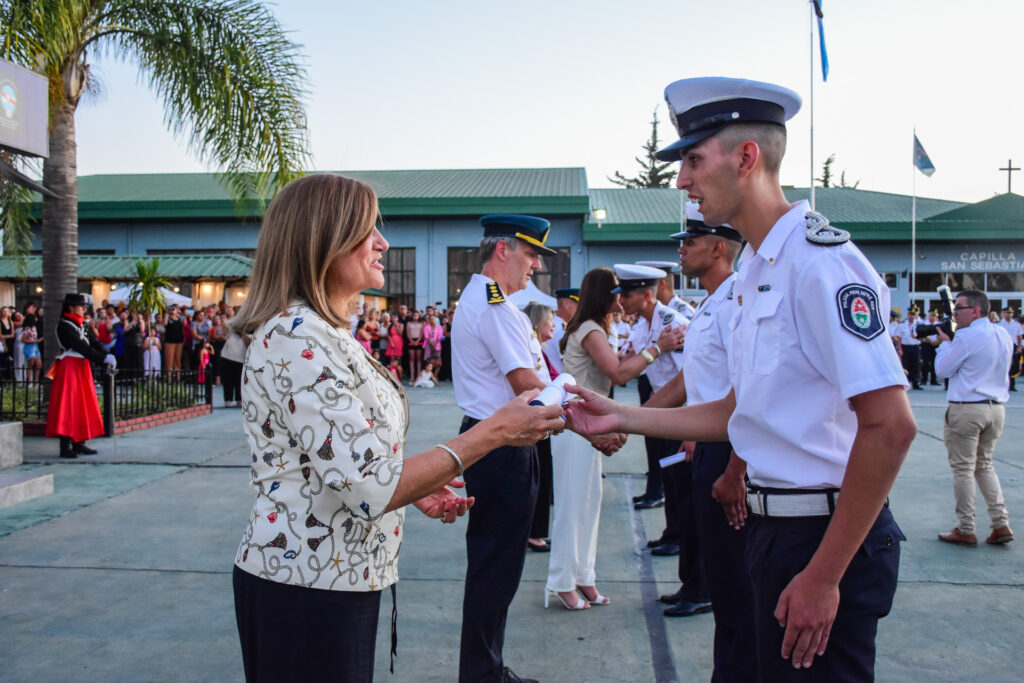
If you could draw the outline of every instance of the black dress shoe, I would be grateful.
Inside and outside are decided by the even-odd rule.
[[[78,456],[72,451],[66,451],[62,450],[59,457],[67,459],[77,459]]]
[[[678,617],[686,617],[713,611],[711,602],[696,602],[684,600],[680,601],[664,610],[663,613],[665,616]]]
[[[633,504],[634,510],[653,509],[664,505],[664,498],[659,498],[657,499],[643,499]]]
[[[545,553],[550,552],[551,549],[549,544],[547,543],[536,544],[529,541],[528,539],[527,545],[528,549],[535,552]]]
[[[78,442],[73,444],[73,449],[76,454],[81,455],[91,455],[98,454],[96,450],[89,447],[83,442]]]
[[[674,605],[682,601],[684,588],[682,587],[674,593],[670,594],[661,595],[658,599],[659,602],[670,605]]]
[[[680,551],[680,546],[676,544],[667,543],[656,547],[651,550],[651,555],[662,556],[672,556],[679,555]]]
[[[508,667],[504,667],[502,674],[502,679],[503,683],[538,683],[537,679],[522,678],[517,675]]]
[[[653,548],[662,545],[667,542],[663,538],[659,537],[658,539],[648,540],[646,544],[647,548]]]
[[[913,390],[923,390],[923,388],[918,384],[914,384],[912,387]]]

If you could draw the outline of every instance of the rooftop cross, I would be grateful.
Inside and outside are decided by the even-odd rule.
[[[1008,193],[1012,192],[1012,172],[1021,170],[1021,167],[1012,167],[1012,159],[1009,159],[1007,167],[998,169],[1001,171],[1007,171],[1008,175]]]

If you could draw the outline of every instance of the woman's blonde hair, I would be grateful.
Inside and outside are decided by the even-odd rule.
[[[333,301],[328,290],[330,267],[336,258],[352,252],[372,234],[378,215],[377,198],[372,189],[359,181],[338,175],[325,173],[307,176],[293,181],[280,190],[269,206],[264,217],[253,265],[249,291],[244,304],[228,324],[237,332],[251,334],[264,322],[286,310],[293,300],[303,300],[334,327],[349,327],[348,310],[342,310],[348,302]]]

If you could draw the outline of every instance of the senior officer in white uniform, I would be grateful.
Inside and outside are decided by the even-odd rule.
[[[722,400],[675,409],[654,410],[622,406],[583,390],[586,401],[570,403],[567,411],[575,428],[590,432],[625,431],[707,441],[729,439],[739,456],[749,464],[751,519],[745,562],[753,584],[759,671],[763,680],[872,680],[878,619],[889,612],[897,583],[900,532],[885,502],[916,430],[902,369],[886,334],[883,313],[889,310],[889,290],[846,232],[833,228],[804,202],[789,205],[779,185],[779,169],[785,149],[785,123],[801,106],[798,94],[776,85],[740,79],[698,78],[674,82],[665,91],[680,140],[658,153],[660,159],[682,161],[677,184],[699,207],[708,225],[731,224],[748,242],[739,263],[735,294],[739,308],[729,360],[732,392]]]
[[[452,367],[456,401],[465,413],[462,432],[488,417],[513,396],[546,384],[537,374],[545,370],[539,343],[527,318],[506,296],[526,287],[532,274],[541,267],[541,255],[556,253],[545,245],[550,223],[539,217],[500,214],[481,217],[484,235],[481,245],[482,273],[474,274],[460,297],[452,325]],[[517,590],[524,564],[528,535],[537,493],[539,473],[536,446],[508,447],[495,450],[465,473],[467,494],[476,498],[467,527],[467,571],[464,596],[459,671],[459,680],[465,683],[485,681],[524,681],[503,664],[502,653],[507,610]]]

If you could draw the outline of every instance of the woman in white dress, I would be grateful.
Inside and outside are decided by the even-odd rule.
[[[597,591],[595,569],[600,509],[602,497],[601,453],[583,437],[567,430],[551,438],[554,500],[549,571],[546,585],[545,606],[554,594],[566,608],[572,610],[586,609],[591,605],[607,605],[611,601]],[[568,323],[561,344],[563,373],[571,374],[577,384],[608,397],[613,385],[621,385],[642,372],[649,365],[644,355],[638,354],[620,361],[608,340],[611,312],[621,311],[618,293],[611,293],[619,284],[611,268],[597,267],[588,272],[581,283],[579,307]],[[651,355],[678,348],[681,340],[676,330],[667,329],[648,350]]]

